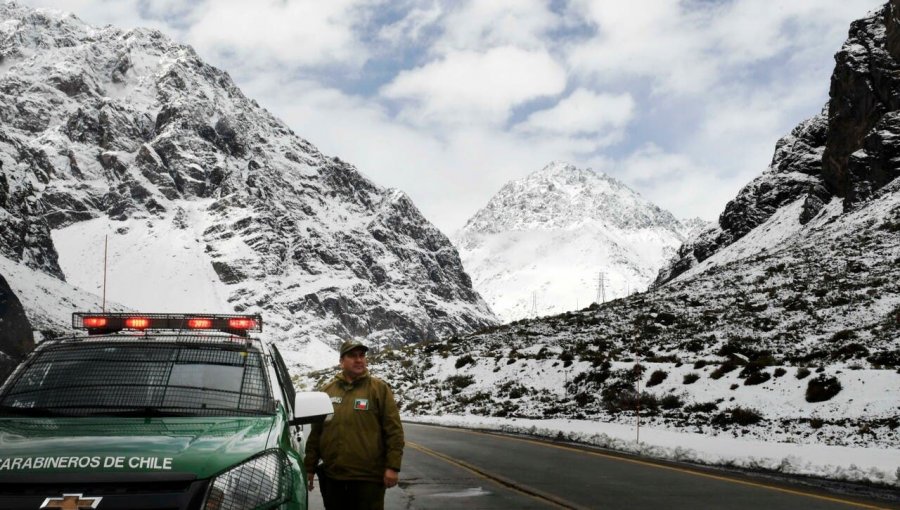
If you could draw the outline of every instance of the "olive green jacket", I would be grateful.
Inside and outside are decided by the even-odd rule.
[[[398,409],[391,390],[385,382],[366,373],[351,383],[346,380],[342,374],[338,374],[321,389],[329,395],[334,407],[334,416],[323,424],[313,424],[305,449],[305,463],[308,474],[317,468],[330,478],[341,480],[361,480],[382,482],[386,467],[400,471],[404,442],[404,435]],[[317,467],[320,460],[324,463]]]

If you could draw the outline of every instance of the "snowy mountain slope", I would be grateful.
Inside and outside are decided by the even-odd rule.
[[[227,285],[219,279],[205,251],[205,244],[201,242],[203,232],[213,224],[213,219],[205,212],[213,200],[205,199],[194,201],[179,201],[176,210],[147,218],[116,221],[103,217],[76,223],[51,232],[54,245],[61,254],[59,261],[68,283],[96,294],[102,294],[105,237],[109,236],[106,298],[134,309],[179,310],[213,313],[231,308],[228,302],[229,290]]]
[[[607,300],[646,289],[666,259],[670,257],[696,223],[686,225],[644,199],[621,183],[605,175],[563,163],[554,162],[522,179],[508,183],[465,226],[454,238],[464,265],[472,277],[474,286],[496,313],[508,321],[535,315],[544,315],[574,309],[598,300],[599,274],[604,273],[604,292]]]
[[[801,225],[809,221],[834,198],[840,198],[845,212],[870,199],[882,187],[900,176],[900,166],[897,162],[900,155],[900,101],[896,98],[900,84],[900,2],[891,0],[881,8],[852,24],[847,41],[835,56],[836,64],[832,77],[828,103],[820,114],[800,124],[787,136],[778,142],[769,168],[745,187],[727,206],[719,218],[718,223],[679,248],[677,256],[661,270],[655,285],[664,284],[738,240],[785,208],[794,207],[793,213]]]
[[[82,310],[102,310],[102,299],[100,295],[80,289],[45,273],[31,268],[21,263],[13,262],[6,258],[0,256],[0,271],[10,283],[10,287],[20,299],[29,319],[35,328],[36,340],[55,337],[70,331],[72,323],[72,312]],[[106,307],[107,311],[128,311],[127,307],[107,300]]]
[[[346,337],[362,338],[375,345],[396,344],[470,331],[495,323],[495,317],[473,288],[451,243],[426,221],[404,193],[376,186],[349,164],[323,155],[237,89],[227,74],[202,62],[191,48],[177,45],[157,31],[90,27],[73,16],[3,3],[0,9],[0,256],[96,293],[98,288],[98,243],[108,234],[113,257],[110,290],[117,301],[132,307],[175,312],[171,307],[211,308],[264,313],[269,333],[289,350],[326,352]],[[54,328],[58,321],[35,324],[38,329]],[[27,281],[16,284],[27,291]]]

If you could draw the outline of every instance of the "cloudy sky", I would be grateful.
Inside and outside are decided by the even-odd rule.
[[[506,182],[526,175],[557,159],[608,173],[679,216],[714,220],[740,187],[767,168],[776,141],[802,120],[818,113],[826,102],[834,55],[845,39],[851,22],[883,4],[884,0],[635,0],[254,0],[21,0],[24,4],[70,11],[89,23],[157,27],[178,41],[192,45],[205,60],[229,72],[241,88],[327,154],[349,161],[378,184],[405,190],[433,223],[451,235]]]

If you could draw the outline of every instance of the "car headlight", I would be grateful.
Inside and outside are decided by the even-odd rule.
[[[206,500],[205,510],[253,510],[270,507],[285,502],[289,498],[290,480],[288,462],[283,453],[277,450],[271,450],[249,460],[219,475],[214,479]]]

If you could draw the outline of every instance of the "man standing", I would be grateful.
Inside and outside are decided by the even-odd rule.
[[[321,389],[330,396],[334,409],[333,417],[325,423],[313,425],[307,440],[305,462],[310,491],[314,488],[315,478],[317,473],[325,507],[329,510],[380,510],[384,508],[385,489],[397,485],[404,444],[404,435],[398,409],[391,390],[385,382],[368,374],[366,357],[367,347],[357,341],[347,340],[340,348],[340,372]]]

